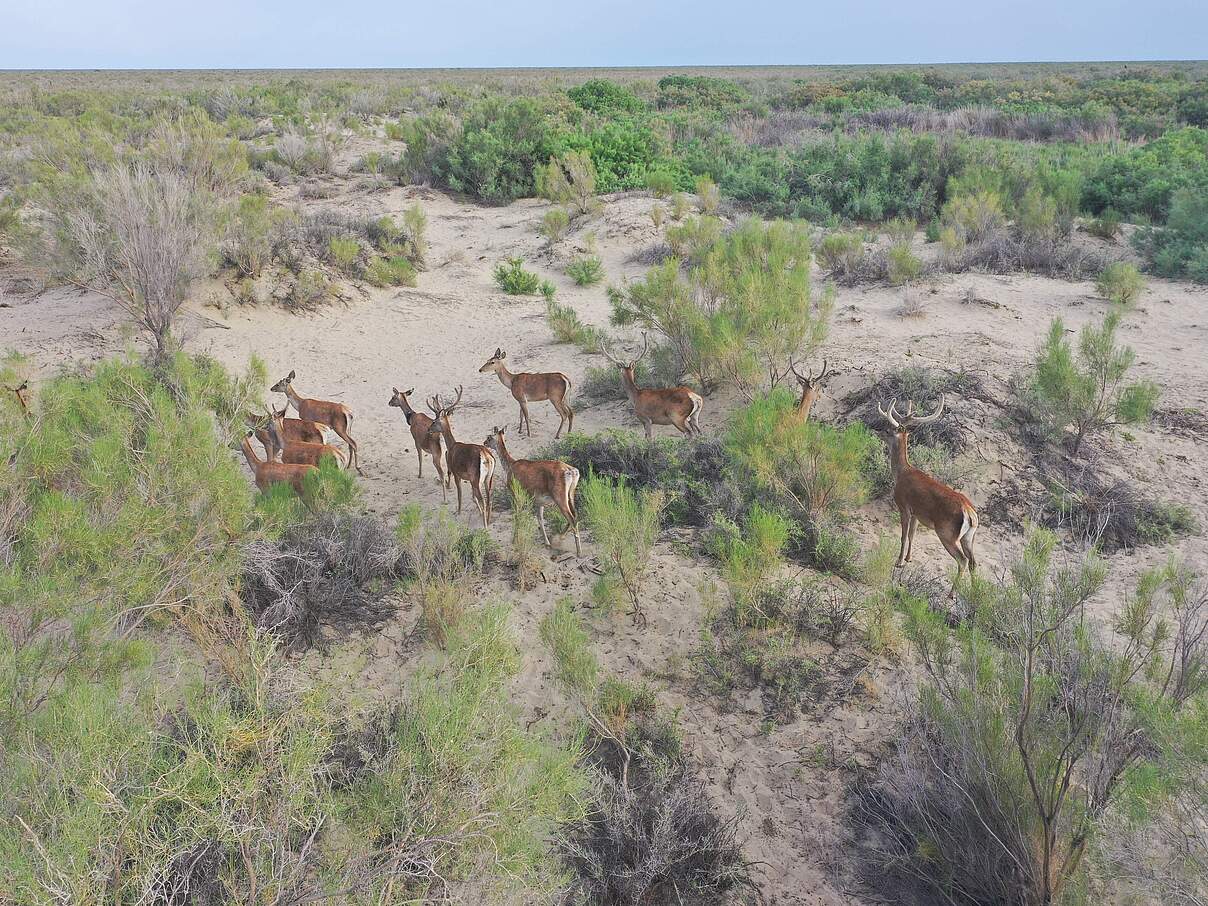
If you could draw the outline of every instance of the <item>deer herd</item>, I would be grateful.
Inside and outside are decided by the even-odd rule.
[[[582,556],[576,498],[580,470],[557,459],[518,459],[508,450],[505,427],[495,426],[481,444],[456,439],[451,418],[464,397],[461,385],[449,403],[437,394],[425,400],[429,415],[415,409],[409,400],[414,391],[394,389],[387,405],[401,409],[416,451],[419,478],[423,477],[425,455],[430,458],[445,501],[450,485],[456,488],[459,515],[463,504],[462,483],[467,484],[485,529],[491,523],[493,490],[497,471],[523,489],[535,504],[544,543],[552,547],[545,521],[546,506],[559,510],[575,540],[576,556]],[[270,389],[286,396],[285,405],[260,416],[248,416],[242,448],[259,489],[283,482],[302,495],[305,476],[317,468],[321,457],[331,455],[337,463],[360,473],[357,444],[351,435],[352,413],[345,404],[303,397],[293,386],[294,370]],[[979,516],[968,497],[909,464],[907,439],[914,428],[937,421],[944,412],[943,396],[932,414],[915,416],[912,402],[902,414],[894,401],[877,409],[890,428],[889,448],[894,500],[901,516],[901,543],[897,566],[910,562],[915,531],[919,523],[934,531],[958,567],[952,595],[964,570],[977,568],[973,547]],[[674,426],[684,436],[701,435],[702,396],[688,387],[638,388],[634,370],[650,349],[646,337],[640,354],[632,360],[618,359],[606,345],[600,351],[618,369],[629,404],[650,440],[654,424]],[[506,352],[498,348],[478,371],[495,374],[520,406],[519,433],[532,437],[529,402],[549,401],[561,419],[554,437],[573,430],[574,414],[568,399],[573,384],[564,372],[513,372],[508,369]],[[789,365],[801,392],[791,417],[806,422],[827,378],[833,374],[824,360],[820,373],[800,373],[795,362]],[[326,430],[343,442],[343,448],[327,444]],[[264,459],[258,456],[250,440],[255,436],[264,448]],[[291,405],[299,417],[285,417]]]

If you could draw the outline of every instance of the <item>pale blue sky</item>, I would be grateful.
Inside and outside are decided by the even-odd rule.
[[[308,0],[262,2],[221,0],[0,0],[0,69],[47,68],[251,68],[722,65],[1180,59],[1203,58],[1208,52],[1208,0],[826,0],[705,0],[589,2],[570,0],[426,0],[419,2]]]

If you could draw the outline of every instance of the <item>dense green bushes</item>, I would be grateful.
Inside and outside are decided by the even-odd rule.
[[[1144,228],[1134,235],[1134,244],[1146,258],[1150,269],[1155,273],[1170,278],[1187,277],[1199,283],[1208,283],[1208,187],[1180,189],[1172,195],[1170,210],[1165,227]]]
[[[1107,158],[1086,180],[1083,202],[1087,209],[1096,214],[1111,208],[1125,215],[1147,217],[1156,222],[1164,222],[1169,214],[1174,193],[1180,189],[1208,189],[1208,130],[1194,127],[1186,127],[1166,134],[1138,148]]]

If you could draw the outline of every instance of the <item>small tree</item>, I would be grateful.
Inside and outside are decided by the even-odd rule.
[[[1033,385],[1036,398],[1052,428],[1058,432],[1073,428],[1072,453],[1077,457],[1085,436],[1122,424],[1135,424],[1148,420],[1160,391],[1158,385],[1148,381],[1126,384],[1125,379],[1136,358],[1132,348],[1116,345],[1115,338],[1122,314],[1118,309],[1108,313],[1101,326],[1086,325],[1080,334],[1077,356],[1066,337],[1064,323],[1058,318],[1053,320],[1047,337],[1039,351]]]
[[[545,212],[538,230],[551,243],[555,243],[561,240],[565,235],[569,226],[570,218],[566,210],[560,207],[555,207]]]
[[[596,197],[597,172],[589,154],[585,152],[568,151],[557,157],[551,157],[547,166],[538,169],[537,186],[541,195],[558,204],[564,205],[576,216],[591,213],[598,209],[600,203]]]
[[[1056,563],[1057,538],[1043,529],[1030,532],[1023,554],[1002,583],[975,582],[970,593],[976,606],[974,619],[954,631],[924,600],[909,601],[907,628],[929,678],[917,717],[877,776],[874,796],[862,798],[862,818],[875,834],[874,868],[912,876],[926,884],[929,903],[941,889],[945,903],[994,903],[1046,906],[1060,901],[1082,876],[1085,856],[1110,806],[1126,792],[1131,777],[1148,775],[1160,757],[1153,743],[1155,733],[1202,723],[1208,650],[1208,599],[1193,592],[1194,576],[1173,562],[1145,573],[1113,623],[1116,639],[1101,639],[1087,615],[1088,605],[1105,584],[1106,565],[1093,551],[1079,562]]]
[[[1096,282],[1096,290],[1103,297],[1113,303],[1127,308],[1133,304],[1146,287],[1146,281],[1134,264],[1117,261],[1107,266]]]
[[[60,198],[64,206],[52,212],[51,252],[63,278],[104,294],[118,303],[153,341],[157,361],[163,362],[174,347],[172,328],[177,311],[184,302],[191,281],[208,271],[217,207],[212,193],[199,179],[160,161],[130,164],[117,164],[89,172],[78,194]]]
[[[618,592],[627,597],[635,623],[645,621],[641,601],[645,575],[658,533],[664,500],[662,494],[656,491],[636,491],[623,481],[615,483],[592,475],[585,483],[581,495],[585,518],[600,549],[605,571],[599,593],[614,600]]]

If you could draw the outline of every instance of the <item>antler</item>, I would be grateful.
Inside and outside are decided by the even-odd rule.
[[[600,351],[611,363],[618,367],[626,367],[625,363],[624,363],[613,356],[610,351],[608,341],[604,339],[601,339],[600,344]]]
[[[463,386],[459,384],[456,390],[456,396],[453,402],[447,406],[443,407],[446,415],[450,414],[458,405],[460,403],[463,393]]]
[[[877,409],[880,415],[888,421],[894,429],[901,429],[901,424],[896,416],[896,400],[891,402],[888,412],[887,412],[879,402],[877,405]]]
[[[649,339],[648,334],[644,332],[643,335],[643,348],[641,353],[631,362],[631,367],[635,366],[647,355],[649,348]]]
[[[944,410],[945,402],[944,394],[941,394],[939,405],[933,413],[927,416],[915,417],[911,419],[911,428],[923,424],[927,424],[935,421],[940,417]]]
[[[790,370],[802,386],[808,388],[821,381],[830,373],[828,369],[828,360],[824,359],[821,371],[815,377],[811,371],[803,376],[797,369],[795,361],[790,360],[789,365]]]
[[[438,394],[427,399],[426,404],[432,413],[434,418],[439,418],[441,414],[441,402]]]

